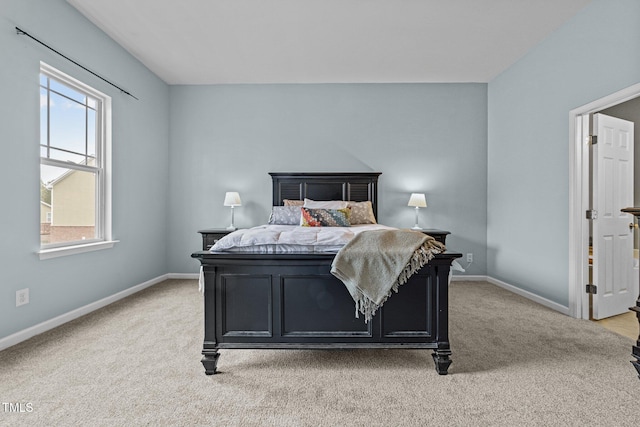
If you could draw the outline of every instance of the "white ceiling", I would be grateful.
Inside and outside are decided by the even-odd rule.
[[[105,32],[168,84],[281,83],[407,82],[489,82],[584,7],[591,0],[66,0],[74,7]]]

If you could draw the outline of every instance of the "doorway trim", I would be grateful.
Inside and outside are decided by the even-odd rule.
[[[589,230],[586,212],[589,207],[589,147],[588,143],[589,129],[588,115],[630,100],[640,96],[640,83],[629,87],[572,110],[569,113],[569,178],[570,182],[569,195],[569,315],[576,318],[589,319],[589,300],[588,295],[585,291],[585,286],[588,282],[588,252]]]

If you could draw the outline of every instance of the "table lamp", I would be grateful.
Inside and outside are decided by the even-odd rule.
[[[231,206],[231,224],[225,229],[230,230],[235,230],[236,228],[234,224],[234,206],[241,206],[241,200],[238,192],[226,192],[224,202],[224,206]]]
[[[419,208],[423,207],[427,207],[426,199],[425,194],[421,193],[412,193],[408,202],[408,206],[415,207],[415,225],[411,229],[418,230],[422,230],[418,223]]]

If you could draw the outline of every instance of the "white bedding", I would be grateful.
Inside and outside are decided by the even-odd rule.
[[[289,225],[263,225],[247,229],[238,229],[219,240],[209,249],[213,252],[219,251],[234,252],[269,253],[330,253],[337,252],[358,233],[368,230],[393,229],[396,228],[377,224],[363,224],[349,227],[305,227]]]

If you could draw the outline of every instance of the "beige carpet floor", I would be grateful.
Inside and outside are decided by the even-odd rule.
[[[630,362],[631,340],[599,327],[592,322],[569,318],[484,282],[454,282],[451,287],[450,334],[454,359],[447,376],[437,376],[429,351],[409,350],[308,351],[294,350],[221,350],[218,375],[206,376],[200,363],[202,336],[202,299],[195,281],[170,280],[20,344],[0,352],[0,402],[30,404],[31,412],[16,413],[0,409],[0,425],[5,426],[390,426],[636,426],[640,417],[640,382]]]

